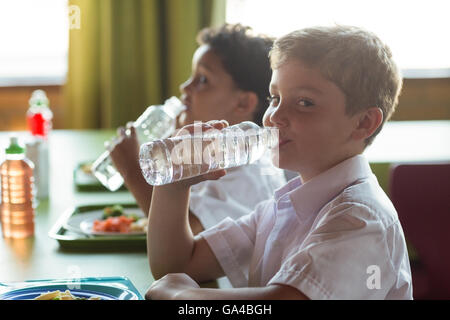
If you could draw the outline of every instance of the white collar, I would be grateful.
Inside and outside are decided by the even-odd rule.
[[[345,188],[359,180],[369,177],[373,175],[367,160],[364,155],[357,155],[339,163],[335,166],[323,172],[305,183],[302,183],[301,178],[297,177],[289,181],[286,185],[275,191],[274,197],[276,202],[286,195],[290,198],[292,205],[297,214],[302,219],[318,213],[322,207],[342,192]]]

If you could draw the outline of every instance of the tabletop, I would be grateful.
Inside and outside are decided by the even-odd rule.
[[[92,277],[121,276],[129,278],[143,296],[153,280],[149,267],[145,249],[96,251],[90,250],[72,251],[61,248],[57,241],[48,236],[48,232],[65,211],[70,207],[84,205],[104,203],[131,203],[135,201],[128,191],[107,192],[97,191],[81,192],[74,189],[73,170],[81,162],[94,160],[103,150],[103,142],[111,138],[114,132],[110,130],[53,130],[49,136],[50,176],[50,195],[48,200],[40,201],[35,213],[35,236],[27,239],[0,239],[0,282],[9,282],[42,279],[59,279]],[[423,121],[419,122],[389,122],[365,153],[374,169],[378,165],[410,161],[420,162],[425,161],[450,161],[450,121]],[[0,148],[4,149],[7,142],[8,132],[0,132]],[[377,175],[382,176],[388,173],[379,171]],[[25,131],[17,134],[25,136]]]
[[[368,146],[364,153],[369,161],[373,172],[377,177],[379,183],[388,196],[390,192],[389,185],[391,164],[401,163],[445,162],[450,162],[450,120],[439,120],[434,121],[388,121],[370,146]]]
[[[113,131],[77,131],[53,130],[49,138],[50,183],[49,200],[40,201],[35,212],[35,236],[27,239],[0,239],[0,282],[9,282],[42,279],[57,279],[93,277],[122,276],[129,278],[143,296],[153,280],[145,249],[121,250],[109,250],[104,252],[96,250],[69,251],[61,248],[58,242],[47,235],[49,231],[63,213],[70,207],[83,205],[103,203],[134,203],[133,198],[128,191],[108,192],[97,191],[83,192],[78,192],[75,188],[73,181],[73,169],[81,162],[94,160],[103,150],[103,142],[113,136]],[[0,139],[2,147],[7,143],[7,132],[1,132]],[[18,132],[19,136],[26,134]]]
[[[374,141],[373,144],[366,149],[365,153],[368,159],[372,163],[380,163],[387,162],[391,163],[400,162],[419,162],[450,161],[450,120],[434,121],[397,121],[387,122],[384,127]]]

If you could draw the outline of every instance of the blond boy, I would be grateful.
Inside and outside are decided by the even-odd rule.
[[[374,34],[355,27],[335,26],[310,28],[293,32],[277,40],[271,52],[272,76],[270,87],[271,103],[264,117],[264,125],[278,128],[280,137],[278,147],[279,167],[298,172],[299,176],[275,192],[273,199],[260,203],[252,213],[235,221],[228,218],[194,238],[187,222],[189,186],[206,179],[218,179],[226,173],[222,170],[181,182],[155,188],[149,216],[148,250],[151,269],[156,279],[145,297],[152,299],[412,299],[411,273],[403,232],[394,207],[379,185],[362,153],[375,137],[395,109],[402,81],[389,49]],[[229,289],[212,289],[200,288],[197,283],[218,278],[225,274],[235,288]],[[212,124],[219,129],[227,125],[222,122]]]

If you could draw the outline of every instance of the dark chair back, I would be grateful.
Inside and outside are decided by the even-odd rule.
[[[424,163],[422,164],[399,164],[391,168],[390,187],[390,197],[398,213],[406,238],[415,249],[421,266],[426,273],[428,295],[421,298],[440,299],[450,299],[450,163]],[[413,279],[418,273],[413,270]]]

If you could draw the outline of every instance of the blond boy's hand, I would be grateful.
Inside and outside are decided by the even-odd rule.
[[[195,288],[201,288],[191,277],[184,273],[171,273],[152,283],[145,296],[146,300],[165,300],[182,299],[179,295],[182,291]]]

